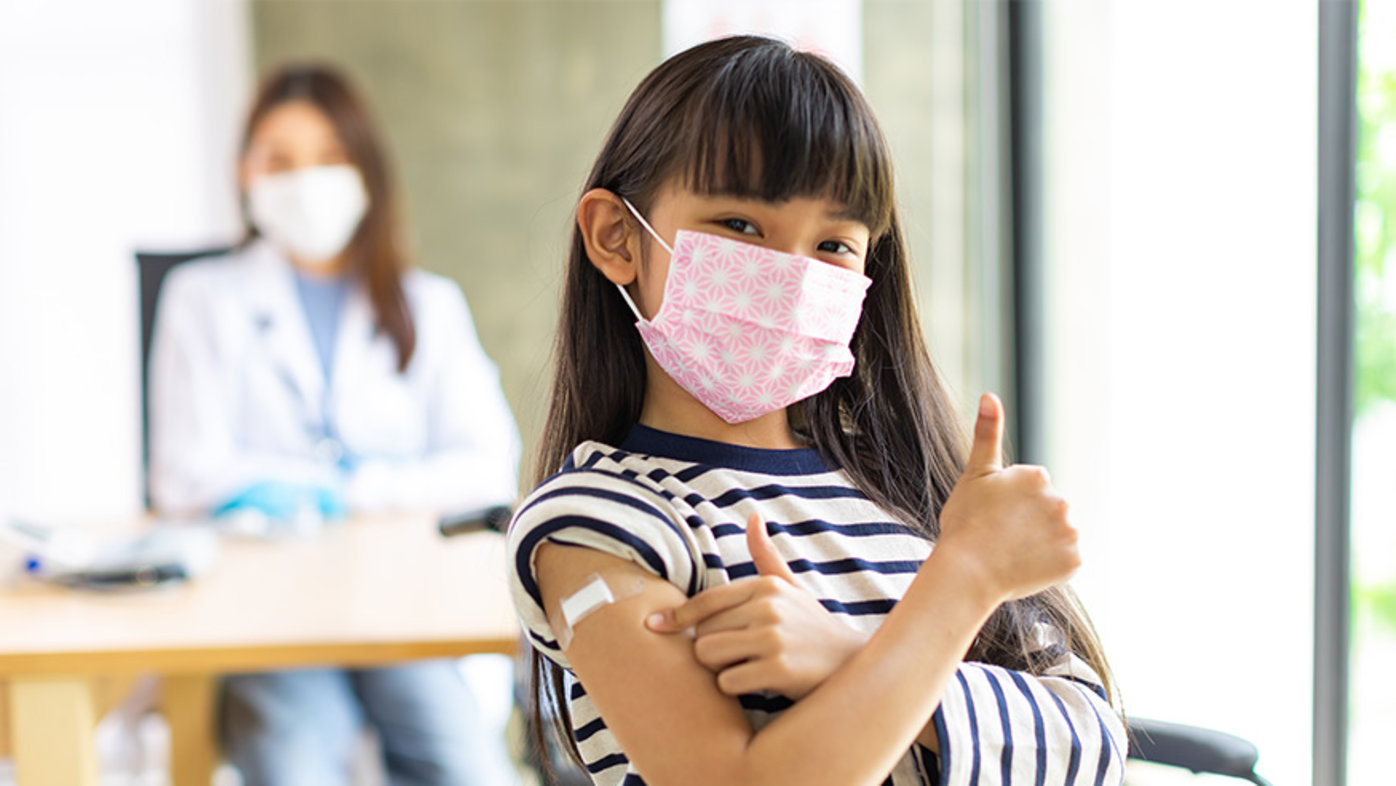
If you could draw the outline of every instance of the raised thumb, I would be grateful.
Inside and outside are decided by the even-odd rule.
[[[1002,443],[1004,428],[1004,415],[1002,403],[994,393],[986,393],[981,396],[978,415],[974,429],[973,443],[963,476],[976,477],[1002,469]]]
[[[792,584],[797,584],[794,574],[776,549],[767,531],[766,524],[758,514],[752,513],[747,520],[746,535],[748,547],[759,575],[777,577],[785,580]]]

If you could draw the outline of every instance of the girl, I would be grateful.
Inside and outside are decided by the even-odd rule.
[[[461,508],[510,501],[514,496],[518,439],[493,366],[476,339],[466,302],[453,281],[405,267],[386,158],[363,104],[342,77],[328,68],[309,66],[280,69],[264,81],[246,125],[238,179],[248,217],[247,242],[226,257],[193,262],[171,272],[159,304],[151,364],[151,498],[164,511],[199,513],[232,511],[269,521],[398,508]],[[346,783],[363,724],[376,726],[390,777],[399,784],[491,784],[500,782],[504,751],[480,735],[470,694],[453,660],[436,660],[375,669],[318,669],[230,676],[224,683],[221,726],[228,755],[249,785]]]
[[[1003,412],[996,397],[984,396],[969,453],[919,335],[885,141],[857,88],[830,63],[776,41],[739,36],[697,46],[660,65],[636,89],[610,132],[578,207],[556,348],[557,366],[548,426],[538,467],[547,476],[520,507],[510,531],[514,601],[535,651],[540,710],[559,717],[575,754],[597,784],[733,784],[1110,783],[1122,780],[1124,731],[1109,701],[1108,667],[1086,619],[1062,583],[1077,567],[1076,533],[1042,468],[1000,464]]]

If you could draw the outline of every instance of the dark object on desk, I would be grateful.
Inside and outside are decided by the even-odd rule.
[[[1139,718],[1129,718],[1130,739],[1129,758],[1187,769],[1195,773],[1215,774],[1244,780],[1259,786],[1269,786],[1268,782],[1254,772],[1259,752],[1250,742],[1236,736],[1208,729]]]
[[[482,531],[504,532],[513,514],[512,509],[504,504],[484,508],[445,515],[438,521],[438,529],[441,535],[445,537]]]
[[[136,252],[135,256],[138,268],[141,339],[142,453],[142,467],[148,470],[149,460],[149,410],[148,393],[149,385],[148,370],[150,351],[158,299],[166,276],[176,266],[195,259],[225,254],[233,250],[226,246],[201,250],[175,253],[160,253]],[[146,508],[150,507],[148,486],[143,491]]]
[[[57,584],[84,589],[99,590],[137,589],[149,588],[189,579],[191,575],[183,564],[154,564],[145,566],[123,569],[103,570],[91,570],[59,574],[50,578]]]

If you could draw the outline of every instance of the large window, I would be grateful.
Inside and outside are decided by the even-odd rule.
[[[1316,331],[1317,3],[1226,2],[1136,3],[1084,0],[1043,5],[1043,134],[1041,344],[1041,396],[1041,452],[1083,530],[1085,565],[1076,584],[1094,615],[1132,715],[1220,729],[1250,739],[1261,751],[1260,771],[1278,784],[1307,783],[1312,765]]]
[[[1390,779],[1389,744],[1396,736],[1396,681],[1391,678],[1391,665],[1396,662],[1396,483],[1396,464],[1391,447],[1396,444],[1396,2],[1368,0],[1362,4],[1359,25],[1357,93],[1358,136],[1354,241],[1355,263],[1355,414],[1352,437],[1351,557],[1352,605],[1350,719],[1348,746],[1348,782],[1354,784],[1378,783]]]

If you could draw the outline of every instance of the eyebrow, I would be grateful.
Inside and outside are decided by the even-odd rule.
[[[827,218],[845,221],[851,221],[859,223],[864,223],[863,219],[855,209],[846,206],[841,209],[826,211]]]

